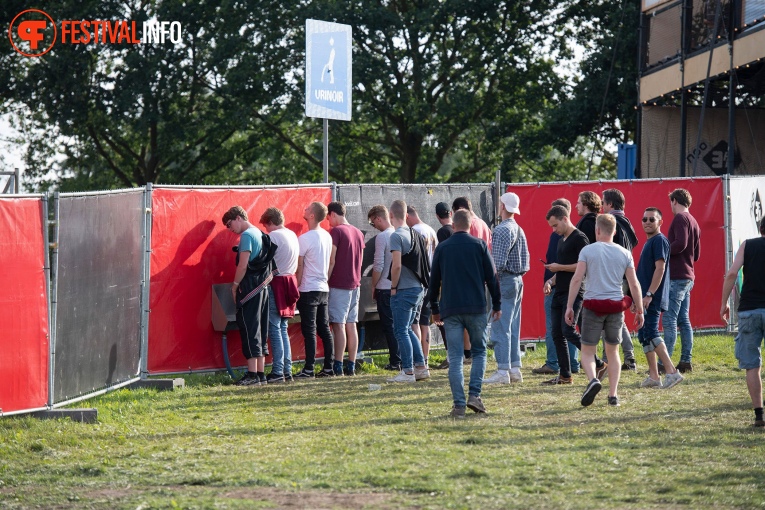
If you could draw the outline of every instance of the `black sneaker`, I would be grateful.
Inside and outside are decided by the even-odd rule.
[[[256,386],[261,384],[258,376],[254,373],[246,372],[244,376],[235,382],[234,384],[238,386]]]
[[[637,367],[635,359],[625,359],[625,360],[621,368],[622,371],[625,371],[630,370],[635,372],[637,371]]]
[[[581,406],[588,406],[592,404],[596,396],[602,388],[601,382],[596,378],[592,379],[586,388],[581,398]]]
[[[274,374],[272,371],[266,378],[266,380],[268,384],[277,384],[284,383],[285,379],[284,375],[280,374]]]
[[[620,406],[619,398],[616,396],[609,396],[608,399],[608,405],[611,406],[617,407]]]
[[[290,383],[294,382],[293,375],[290,373],[285,373],[283,377],[284,377],[284,382],[286,383]]]
[[[298,373],[298,374],[293,377],[298,380],[305,379],[313,379],[315,376],[314,371],[308,371],[304,369]]]
[[[264,374],[266,373],[260,373],[258,376],[260,380],[261,385],[265,385],[268,383],[267,376]]]
[[[391,371],[399,372],[403,369],[402,368],[400,364],[394,365],[392,364],[388,364],[384,366],[384,370]]]
[[[693,368],[691,362],[686,362],[680,361],[677,365],[676,367],[679,372],[683,373],[692,372]]]
[[[316,374],[316,378],[325,378],[334,377],[336,376],[333,370],[331,369],[324,369]]]

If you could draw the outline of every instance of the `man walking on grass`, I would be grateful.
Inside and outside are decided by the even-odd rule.
[[[544,289],[545,295],[553,294],[551,306],[552,330],[560,370],[559,375],[541,384],[548,385],[567,385],[573,383],[568,347],[568,343],[572,343],[581,350],[581,337],[576,328],[576,319],[581,309],[582,295],[582,281],[575,287],[571,287],[573,293],[577,296],[573,303],[574,324],[570,324],[566,321],[564,315],[572,279],[581,250],[588,245],[587,237],[570,222],[569,211],[561,205],[555,205],[548,212],[546,216],[549,225],[561,238],[558,243],[557,254],[557,262],[545,264],[545,268],[555,274],[545,282]],[[605,372],[607,364],[596,358],[598,365],[598,374]]]
[[[700,227],[689,211],[692,200],[690,193],[684,189],[678,188],[669,193],[670,203],[674,217],[667,235],[670,245],[670,289],[668,310],[663,317],[663,326],[668,353],[672,357],[679,329],[682,343],[681,356],[676,368],[681,372],[692,372],[692,364],[693,332],[689,317],[690,295],[695,280],[694,265],[700,255]]]
[[[765,262],[765,220],[761,220],[759,227],[760,237],[747,240],[739,247],[731,267],[727,273],[724,282],[720,315],[726,323],[730,317],[728,301],[732,290],[736,282],[739,271],[743,268],[743,284],[741,288],[738,310],[738,333],[735,346],[735,354],[739,362],[739,369],[746,369],[746,381],[755,416],[754,427],[765,427],[765,420],[763,416],[763,403],[761,373],[762,360],[761,355],[761,347],[765,332]]]
[[[663,223],[661,211],[653,206],[645,210],[642,220],[642,227],[648,239],[641,253],[636,274],[643,293],[643,304],[645,312],[644,326],[638,332],[638,337],[647,359],[650,375],[641,383],[641,387],[653,387],[670,388],[683,380],[682,376],[675,368],[669,356],[663,340],[659,335],[658,326],[661,313],[667,310],[669,291],[669,242],[660,230]],[[658,371],[657,354],[664,364],[667,374],[663,386]]]
[[[590,406],[602,385],[596,374],[595,355],[602,331],[606,350],[610,360],[608,367],[609,387],[608,403],[611,407],[620,405],[617,393],[621,369],[618,348],[621,341],[624,324],[624,312],[632,302],[622,292],[622,280],[626,276],[630,290],[635,299],[636,324],[639,329],[643,324],[643,310],[640,285],[637,280],[631,253],[613,242],[616,220],[612,214],[601,214],[596,221],[596,243],[588,245],[581,250],[569,292],[565,318],[567,324],[572,327],[576,324],[575,304],[579,297],[577,290],[587,276],[587,283],[583,301],[581,338],[582,350],[582,365],[590,381],[581,398],[581,405]]]
[[[523,294],[523,276],[529,269],[529,253],[525,233],[515,220],[515,214],[520,215],[519,204],[520,200],[517,194],[508,191],[500,197],[501,204],[500,213],[502,221],[494,230],[492,238],[492,257],[499,278],[502,314],[500,320],[493,322],[491,326],[491,336],[498,368],[497,372],[482,382],[486,384],[508,384],[523,381],[520,369],[522,365],[520,347],[521,306]]]
[[[432,307],[434,320],[443,322],[446,333],[450,365],[448,374],[453,400],[453,407],[450,415],[455,418],[464,418],[467,406],[477,413],[487,412],[481,399],[482,381],[485,372],[487,336],[486,325],[486,287],[492,296],[492,320],[497,321],[502,317],[498,280],[486,243],[469,234],[472,213],[466,210],[459,210],[454,213],[454,234],[438,246],[435,253],[431,274],[429,299]],[[469,384],[469,397],[465,400],[463,365],[462,361],[463,351],[462,339],[464,330],[468,331],[473,359]]]
[[[624,213],[625,207],[625,199],[623,193],[617,188],[608,189],[603,192],[602,208],[603,212],[612,214],[616,222],[616,227],[613,240],[614,243],[624,248],[631,253],[633,248],[637,246],[638,242],[638,238],[631,223]],[[622,340],[621,344],[624,355],[624,363],[621,368],[624,370],[629,370],[636,371],[637,369],[632,338],[625,323],[621,332]],[[623,280],[623,291],[626,291],[626,284]],[[602,358],[608,363],[607,354]]]
[[[557,375],[559,371],[558,359],[555,344],[553,340],[551,307],[554,294],[550,293],[545,293],[544,302],[546,325],[546,334],[545,338],[546,352],[546,360],[544,365],[532,370],[532,374],[545,375]],[[543,262],[547,264],[557,262],[557,251],[558,243],[562,236],[553,231],[550,236],[547,249],[546,256]],[[580,368],[579,361],[577,357],[579,352],[577,348],[573,343],[568,343],[571,373],[578,373]],[[569,200],[564,198],[560,198],[552,201],[551,206],[559,205],[565,207],[567,211],[571,212],[571,204]],[[547,282],[555,275],[549,269],[545,268],[544,272],[543,291]],[[594,226],[593,228],[593,243],[594,241]]]
[[[363,251],[365,246],[364,235],[359,229],[349,224],[345,216],[346,212],[345,205],[340,202],[331,202],[328,206],[328,217],[331,229],[332,246],[328,274],[329,296],[328,304],[330,325],[333,331],[334,343],[334,352],[333,371],[335,376],[355,375],[355,365],[359,342],[357,327]],[[344,370],[343,361],[346,345],[348,350],[348,363]]]

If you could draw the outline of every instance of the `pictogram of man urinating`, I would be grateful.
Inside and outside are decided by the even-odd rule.
[[[330,84],[334,84],[334,74],[333,69],[334,65],[335,51],[334,47],[332,47],[327,64],[323,68],[321,77],[321,81],[323,84],[324,80],[325,74],[328,73],[330,77]],[[329,42],[330,46],[334,46],[334,39],[330,38]]]

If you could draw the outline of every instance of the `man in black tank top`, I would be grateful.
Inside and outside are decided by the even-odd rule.
[[[724,321],[728,321],[730,313],[728,302],[732,290],[736,282],[739,270],[743,267],[743,280],[738,309],[738,334],[735,347],[735,354],[739,362],[739,368],[746,370],[746,380],[755,415],[754,427],[764,427],[761,373],[762,358],[760,352],[761,343],[765,337],[765,259],[765,219],[758,225],[761,237],[747,240],[740,246],[730,269],[726,275],[723,288],[720,316]]]

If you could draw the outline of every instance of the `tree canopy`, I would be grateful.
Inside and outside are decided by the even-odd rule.
[[[63,190],[123,187],[154,183],[215,184],[317,182],[321,175],[321,120],[304,117],[305,18],[316,18],[353,26],[353,121],[330,123],[330,178],[340,182],[449,182],[491,180],[498,167],[507,181],[577,178],[584,174],[584,153],[600,146],[587,137],[596,132],[600,141],[614,136],[603,126],[616,126],[628,138],[630,117],[623,113],[634,77],[624,77],[635,68],[622,61],[630,46],[622,42],[612,95],[598,124],[603,79],[622,6],[599,2],[414,0],[332,0],[300,2],[205,0],[189,5],[182,0],[63,1],[45,7],[53,19],[116,19],[181,21],[183,43],[58,45],[49,53],[35,60],[15,54],[9,47],[0,56],[0,107],[9,112],[28,143],[27,174],[40,188],[53,183]],[[576,37],[598,43],[583,62],[581,78],[560,75],[552,51],[565,56]],[[598,32],[593,24],[576,24],[594,12],[608,29]],[[13,0],[0,13],[9,19],[26,7]]]

